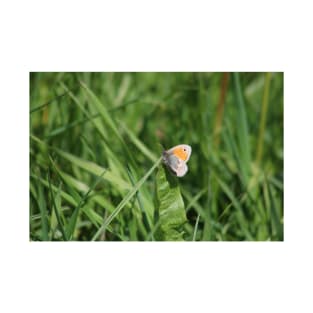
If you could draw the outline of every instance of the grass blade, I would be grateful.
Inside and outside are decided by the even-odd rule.
[[[64,241],[65,240],[66,242],[67,238],[63,223],[62,224],[61,216],[60,211],[61,213],[61,209],[59,205],[59,200],[55,200],[60,198],[60,191],[61,189],[59,185],[59,187],[55,198],[51,185],[50,174],[48,174],[49,189],[50,191],[53,207],[57,218],[58,224]]]
[[[103,179],[108,181],[116,186],[121,190],[127,190],[131,189],[131,185],[109,169],[106,169],[93,162],[85,160],[67,152],[62,151],[62,150],[48,145],[44,142],[35,136],[30,134],[30,138],[39,144],[49,148],[56,152],[62,157],[79,167],[94,175],[99,176],[105,171],[105,174],[103,175]]]
[[[195,229],[194,227],[194,232],[192,240],[193,241],[197,240],[196,239],[197,232],[198,230],[198,226],[200,218],[200,214],[199,213],[196,220]]]
[[[239,147],[241,156],[241,167],[243,174],[244,182],[247,183],[249,178],[250,170],[250,164],[251,158],[250,151],[249,134],[247,116],[246,112],[245,105],[242,93],[240,81],[240,77],[238,72],[233,74],[234,79],[235,95],[236,103],[237,111],[236,109],[237,115],[237,124],[236,128],[238,132]]]
[[[42,240],[47,241],[49,238],[48,234],[49,232],[49,228],[48,223],[46,203],[44,198],[42,185],[40,183],[38,186],[38,203],[41,215],[42,225],[41,230],[42,228]]]
[[[73,236],[74,231],[76,226],[78,215],[82,206],[84,205],[86,200],[89,195],[95,188],[99,182],[100,182],[105,171],[104,171],[95,181],[89,189],[83,196],[75,209],[70,219],[66,229],[67,237],[71,240]]]
[[[137,137],[126,125],[121,123],[122,127],[124,128],[125,132],[130,139],[135,145],[142,153],[144,155],[153,162],[154,162],[157,160],[157,156],[148,149]]]
[[[62,151],[58,149],[54,150],[61,156],[79,167],[97,176],[101,176],[104,171],[103,179],[108,181],[115,185],[116,186],[121,190],[126,190],[131,188],[131,185],[127,182],[113,173],[110,169],[106,169],[93,162],[82,159],[67,152]]]
[[[127,194],[124,198],[106,220],[93,237],[92,241],[96,240],[106,228],[119,213],[137,192],[139,189],[160,163],[162,159],[163,158],[159,158],[157,161],[151,168],[134,186]]]
[[[265,126],[266,122],[266,118],[268,110],[269,96],[270,87],[271,73],[266,73],[265,76],[265,81],[263,97],[259,127],[259,131],[257,147],[256,162],[257,165],[260,165],[262,159],[264,140]]]
[[[268,184],[268,189],[270,200],[270,204],[271,204],[270,208],[271,208],[271,222],[274,231],[273,232],[273,233],[276,238],[276,240],[282,241],[284,240],[283,235],[283,225],[279,217],[283,215],[280,212],[279,208],[276,203],[276,200],[274,196],[275,192],[274,193],[274,188],[272,185]]]
[[[225,193],[231,201],[233,205],[236,209],[237,210],[237,214],[236,214],[238,222],[241,227],[241,229],[247,238],[249,240],[253,240],[253,238],[248,229],[248,223],[245,216],[242,208],[239,201],[238,201],[230,188],[220,179],[216,177],[216,179],[218,182],[221,188]]]
[[[222,126],[222,122],[224,113],[225,103],[228,86],[229,77],[229,73],[225,72],[227,73],[223,73],[223,75],[221,83],[220,94],[219,101],[217,106],[217,110],[215,119],[214,132],[214,144],[216,149],[218,149],[220,141]]]
[[[89,219],[95,226],[99,227],[103,222],[103,218],[97,213],[86,206],[82,207],[83,211]],[[51,187],[52,191],[56,193],[58,192],[59,188],[46,180],[35,175],[31,174],[32,178],[37,180],[38,181],[44,186],[50,190],[49,188]],[[62,190],[60,190],[60,196],[67,202],[75,207],[78,205],[78,202],[73,196]]]
[[[148,213],[145,209],[142,199],[141,200],[141,195],[139,191],[136,194],[136,196],[138,203],[139,206],[142,214],[144,226],[147,227],[145,228],[151,231],[152,223],[152,221],[150,221]],[[127,168],[127,172],[131,182],[132,182],[133,187],[135,184],[134,179],[131,173],[129,168]]]

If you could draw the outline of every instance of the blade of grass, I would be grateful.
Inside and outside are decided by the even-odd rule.
[[[78,98],[71,92],[69,92],[69,95],[74,102],[87,117],[92,123],[102,139],[105,144],[105,149],[108,156],[112,156],[110,160],[112,166],[114,161],[115,165],[114,166],[115,169],[123,169],[124,167],[119,160],[119,156],[117,155],[111,150],[109,140],[109,135],[105,131],[103,123],[103,119],[93,119],[90,113],[86,110],[84,106]],[[110,116],[107,111],[102,104],[94,94],[84,84],[86,92],[89,96],[91,100],[90,103],[100,116],[104,116],[105,121],[109,120],[109,125],[108,129],[114,128],[114,133],[118,132],[117,128],[114,123],[110,118]],[[135,179],[136,177],[136,172],[135,170],[136,166],[132,156],[129,151],[122,137],[119,134],[118,138],[122,141],[122,146],[124,150],[129,157],[129,161],[132,163],[132,167],[134,171]],[[62,88],[67,91],[70,90],[64,85],[66,84],[61,83]],[[99,113],[98,107],[101,111]],[[114,172],[117,174],[117,171]]]
[[[52,189],[50,175],[48,172],[48,180],[50,193],[51,195],[52,203],[57,219],[60,230],[64,241],[67,241],[67,238],[65,230],[61,219],[60,212],[61,210],[59,206],[57,206],[56,200],[53,192]],[[60,185],[57,192],[56,197],[60,197],[60,189],[61,191]]]
[[[99,113],[102,118],[102,122],[101,126],[105,125],[107,130],[110,130],[110,136],[106,140],[107,144],[113,139],[110,137],[115,137],[119,142],[123,150],[126,157],[127,157],[127,161],[131,170],[135,180],[137,180],[139,176],[139,170],[137,165],[134,159],[134,155],[131,152],[128,145],[125,142],[118,129],[117,124],[112,115],[109,114],[109,110],[106,107],[92,91],[84,82],[80,81],[83,90],[87,96],[88,101],[89,105],[93,108],[93,110]],[[150,195],[146,187],[143,185],[142,192],[143,198],[145,203],[149,203],[151,199]],[[125,168],[125,165],[122,165],[118,168],[122,169]],[[153,210],[151,207],[146,209],[152,212]],[[116,156],[116,159],[119,159],[119,156]],[[97,126],[100,128],[100,125]]]
[[[237,117],[237,124],[236,126],[239,143],[240,152],[241,160],[241,167],[244,180],[245,184],[247,184],[250,173],[250,164],[251,158],[250,151],[249,134],[247,117],[240,81],[240,77],[238,72],[233,73],[234,81],[235,95],[237,111],[236,109]]]
[[[90,188],[86,191],[82,197],[78,194],[77,193],[71,186],[72,180],[68,178],[70,176],[66,176],[60,171],[51,157],[49,157],[51,163],[53,167],[58,174],[61,179],[65,182],[70,189],[72,194],[74,194],[75,198],[78,203],[75,208],[73,212],[65,229],[68,240],[72,239],[75,228],[77,221],[78,215],[91,191],[93,191],[93,190],[100,181],[106,170],[104,170],[102,174],[97,177],[97,178]]]
[[[86,215],[94,225],[98,227],[103,223],[103,219],[99,214],[92,210],[88,207],[84,206],[83,210]],[[61,190],[60,192],[60,196],[67,202],[75,207],[78,205],[78,201],[72,196],[65,192]],[[35,175],[31,174],[31,178],[38,180],[44,186],[49,189],[49,182],[46,180]],[[58,191],[58,187],[54,186],[51,182],[50,185],[52,189],[54,193]]]
[[[239,201],[236,198],[232,191],[227,185],[227,184],[223,182],[220,178],[216,177],[215,178],[218,182],[221,188],[231,201],[236,209],[237,211],[237,217],[238,223],[248,240],[253,240],[253,238],[249,231],[247,226],[248,224],[242,208]]]
[[[131,185],[127,182],[113,173],[112,174],[112,170],[106,169],[93,162],[82,159],[67,152],[65,152],[55,148],[55,150],[58,154],[72,163],[85,170],[97,176],[100,176],[104,171],[103,179],[108,181],[115,185],[116,186],[121,190],[127,190],[131,189]]]
[[[93,235],[92,241],[96,240],[106,228],[119,213],[129,201],[137,192],[139,189],[160,163],[162,159],[162,157],[160,157],[150,169],[134,186],[127,194],[124,198],[110,215],[104,222],[103,224],[98,230],[94,236]]]
[[[38,204],[40,211],[41,215],[42,227],[41,225],[42,233],[42,240],[47,241],[49,238],[48,234],[49,232],[49,228],[48,223],[46,203],[43,193],[43,189],[41,184],[39,184],[38,187]]]
[[[85,202],[91,191],[93,191],[102,178],[102,175],[106,172],[103,172],[94,182],[89,189],[83,196],[75,209],[69,221],[68,226],[66,229],[67,235],[70,241],[72,239],[75,228],[77,221],[78,215],[81,208],[85,203]]]
[[[153,162],[154,162],[157,160],[157,156],[153,153],[143,144],[141,140],[139,140],[135,134],[123,123],[120,123],[120,124],[129,138],[142,153],[144,155]]]
[[[38,143],[47,147],[50,149],[54,150],[56,152],[62,157],[66,159],[77,166],[97,176],[101,176],[99,175],[106,169],[102,167],[93,162],[82,159],[67,152],[65,152],[57,148],[50,146],[35,136],[30,134],[30,138]],[[131,187],[131,185],[109,169],[107,169],[103,178],[104,179],[118,187],[121,190],[129,190]]]
[[[76,190],[81,193],[86,193],[89,189],[88,185],[59,169],[58,168],[59,175],[69,188],[71,192],[75,199],[73,203],[69,201],[66,198],[66,200],[75,206],[76,206],[79,201],[80,201],[80,195],[73,191],[72,187]],[[101,195],[94,193],[91,191],[89,195],[89,200],[94,201],[98,204],[103,208],[111,212],[114,210],[114,206]],[[63,194],[62,193],[61,195],[64,200],[65,198]],[[101,224],[102,221],[101,222],[97,224]],[[70,195],[67,196],[71,197]],[[44,184],[43,181],[42,184]]]
[[[62,94],[58,95],[54,98],[41,105],[38,106],[30,110],[30,114],[31,114],[39,110],[43,109],[48,105],[52,103],[54,101],[60,98],[61,98],[69,92],[65,92]]]
[[[203,234],[204,236],[203,240],[209,240],[207,239],[211,237],[210,230],[211,232],[211,223],[210,216],[209,212],[198,203],[198,201],[207,191],[207,187],[205,187],[193,197],[192,196],[186,189],[184,192],[184,196],[188,201],[189,203],[186,209],[187,213],[191,207],[193,207],[197,213],[201,216],[204,221],[204,229],[206,229],[208,233],[208,234]]]
[[[268,188],[271,206],[271,217],[272,223],[274,230],[274,234],[276,234],[277,239],[281,241],[283,241],[284,240],[283,235],[283,225],[281,221],[280,220],[280,211],[276,203],[276,199],[274,197],[274,186],[270,184],[268,184]]]
[[[257,147],[256,160],[256,165],[258,166],[261,164],[263,152],[264,138],[266,119],[267,114],[268,110],[269,96],[270,89],[271,73],[266,73],[265,76],[265,80],[263,96],[261,111],[260,121],[259,126],[259,131]]]
[[[224,112],[226,96],[228,85],[229,77],[229,73],[225,72],[227,73],[223,73],[220,90],[220,94],[219,101],[217,106],[217,110],[215,119],[214,134],[214,144],[216,149],[218,149],[220,141],[220,137],[222,127],[222,123]]]
[[[189,196],[187,197],[189,202],[187,206],[186,207],[186,212],[188,212],[190,208],[194,206],[201,197],[207,192],[207,188],[206,187],[204,188],[197,193],[192,199],[191,196]],[[203,209],[202,212],[204,212]],[[201,214],[202,213],[198,212],[199,213]],[[203,217],[204,219],[204,216]]]
[[[136,194],[136,198],[142,214],[143,219],[143,223],[147,230],[151,230],[152,224],[153,223],[149,220],[149,216],[144,207],[143,202],[141,198],[140,192],[139,190]],[[135,182],[130,170],[129,166],[127,169],[127,171],[128,175],[131,182],[134,187],[135,183]]]
[[[197,240],[196,239],[196,235],[198,230],[198,226],[200,217],[200,215],[199,213],[196,220],[195,229],[194,227],[194,232],[192,240],[193,241]]]
[[[137,167],[132,154],[120,133],[114,120],[112,116],[111,116],[106,108],[101,102],[98,98],[88,87],[84,82],[80,81],[80,83],[83,88],[89,97],[90,101],[91,99],[90,104],[95,108],[97,112],[99,112],[104,122],[119,141],[128,158],[130,163],[133,168],[134,172],[133,174],[137,174]],[[135,179],[136,177],[138,175],[135,175]]]

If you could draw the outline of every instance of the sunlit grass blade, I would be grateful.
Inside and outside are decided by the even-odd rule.
[[[192,241],[195,241],[196,239],[198,228],[200,218],[200,214],[198,214],[195,225],[193,236]]]
[[[139,189],[160,163],[162,159],[163,158],[159,158],[157,161],[151,168],[134,186],[127,194],[124,198],[115,209],[108,217],[103,224],[98,230],[92,239],[93,241],[97,239],[104,230],[120,212],[124,207],[132,198],[137,192]]]
[[[145,209],[141,196],[140,191],[139,190],[136,194],[137,201],[141,211],[143,220],[143,223],[147,230],[151,230],[152,226],[152,222],[149,218],[149,214],[148,213]],[[129,168],[127,168],[127,172],[129,176],[131,182],[134,187],[135,184],[134,179]]]
[[[188,204],[186,208],[186,212],[188,212],[192,206],[198,214],[202,219],[204,221],[203,234],[203,240],[210,240],[211,237],[212,239],[212,230],[211,223],[209,207],[205,208],[201,205],[198,202],[202,196],[206,193],[207,193],[207,187],[206,187],[201,190],[194,196],[192,196],[188,190],[184,190],[184,197],[188,200]]]
[[[130,184],[119,177],[113,173],[108,169],[106,169],[93,162],[89,161],[83,159],[66,152],[56,149],[56,151],[59,155],[68,160],[73,164],[74,164],[83,169],[97,176],[100,176],[104,171],[103,179],[104,179],[110,182],[115,185],[122,190],[129,189],[131,188]]]

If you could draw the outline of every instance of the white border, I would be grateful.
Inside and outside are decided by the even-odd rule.
[[[35,312],[91,311],[122,312],[189,312],[193,311],[230,312],[282,312],[286,311],[309,312],[313,310],[309,285],[312,281],[312,199],[312,128],[311,93],[312,85],[311,10],[308,2],[299,1],[295,4],[275,1],[221,1],[214,3],[207,1],[117,1],[112,2],[104,1],[55,1],[51,2],[29,1],[14,1],[1,4],[2,55],[1,60],[2,73],[1,116],[2,173],[1,178],[2,201],[1,210],[1,276],[2,298],[0,305],[0,312],[30,311]],[[101,243],[28,243],[28,132],[28,71],[59,71],[285,71],[285,150],[285,242],[281,243]]]

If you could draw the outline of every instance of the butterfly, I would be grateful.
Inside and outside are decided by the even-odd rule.
[[[182,177],[183,176],[187,173],[188,169],[186,162],[189,160],[192,150],[191,146],[185,144],[182,144],[175,146],[172,148],[163,152],[163,161],[174,175],[178,177]]]

